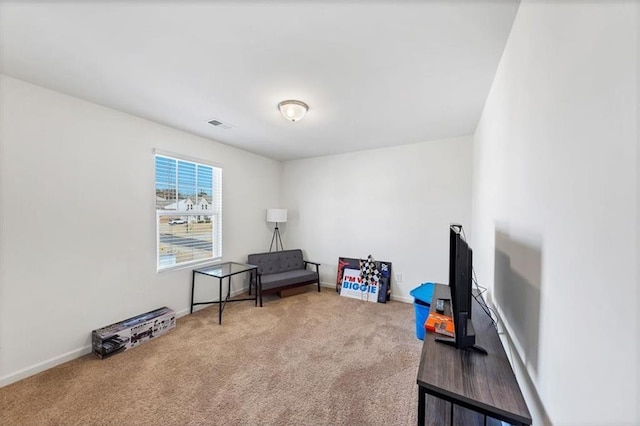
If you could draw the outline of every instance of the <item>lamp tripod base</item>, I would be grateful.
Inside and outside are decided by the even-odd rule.
[[[284,250],[277,221],[276,224],[272,238],[270,247],[269,252],[271,252],[273,248],[274,243],[275,241],[275,251],[279,251],[278,248],[278,243],[280,246],[280,250]]]

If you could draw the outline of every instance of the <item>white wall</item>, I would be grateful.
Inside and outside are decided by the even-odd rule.
[[[522,2],[474,139],[473,234],[470,241],[475,250],[475,265],[479,280],[488,285],[515,346],[513,352],[521,384],[526,393],[535,424],[619,425],[640,423],[640,393],[638,385],[640,357],[638,342],[640,318],[638,312],[640,251],[638,246],[639,218],[638,65],[638,3],[634,2]]]
[[[282,230],[285,247],[300,247],[305,251],[309,260],[321,262],[321,282],[335,287],[338,257],[365,257],[371,253],[375,259],[391,261],[394,274],[402,273],[402,283],[392,278],[392,297],[412,302],[408,291],[426,281],[448,283],[448,236],[449,222],[459,222],[470,228],[471,174],[471,136],[402,146],[285,162],[283,170],[283,206],[289,209],[290,219]]]
[[[637,106],[636,113],[640,116],[640,6],[636,6],[636,73],[637,97],[636,101]],[[637,119],[637,127],[636,136],[638,141],[637,156],[637,165],[636,173],[637,181],[636,192],[640,193],[640,119]],[[638,258],[640,258],[640,195],[636,196],[636,223],[639,224],[637,227],[637,237],[636,244],[638,252]],[[637,355],[640,359],[640,325],[637,329]],[[637,368],[637,385],[639,398],[640,400],[640,368]],[[640,287],[640,260],[636,261],[637,273],[636,277],[639,282],[638,286]],[[637,293],[637,302],[636,309],[640,309],[640,289]],[[640,424],[640,404],[637,404],[637,415],[638,421]]]
[[[9,383],[89,351],[91,330],[164,305],[182,313],[188,309],[190,297],[190,270],[156,273],[155,201],[153,148],[156,148],[218,163],[223,166],[223,250],[224,260],[246,261],[246,253],[263,250],[271,235],[264,218],[266,207],[278,204],[281,173],[280,163],[154,123],[7,77],[2,75],[0,84],[0,386]]]

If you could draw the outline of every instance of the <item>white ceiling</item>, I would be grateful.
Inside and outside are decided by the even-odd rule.
[[[275,159],[284,160],[406,144],[474,133],[517,10],[518,1],[320,1],[238,1],[234,2],[176,1],[102,1],[30,2],[0,2],[0,67],[1,73]],[[276,104],[285,99],[302,100],[311,107],[304,120],[293,124],[280,116]],[[217,129],[206,123],[214,118],[231,125],[232,129]]]

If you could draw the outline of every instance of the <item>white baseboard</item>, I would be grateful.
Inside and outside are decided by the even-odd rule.
[[[391,300],[397,301],[405,303],[410,303],[411,305],[414,301],[412,297],[400,296],[396,296],[392,294],[391,296]]]
[[[39,373],[64,363],[85,355],[91,353],[91,347],[90,345],[66,353],[26,368],[19,371],[0,378],[0,387],[2,387]]]
[[[326,288],[330,288],[334,290],[334,292],[336,288],[336,284],[334,283],[324,282],[322,282],[320,283],[321,287]]]
[[[534,424],[551,424],[546,412],[537,385],[535,378],[527,367],[528,363],[527,357],[523,355],[525,351],[511,326],[508,322],[504,313],[499,305],[494,304],[490,307],[494,310],[498,319],[498,323],[502,326],[502,331],[498,333],[508,359],[528,406]]]
[[[0,387],[3,387],[49,369],[85,355],[91,353],[92,349],[91,345],[83,347],[61,355],[25,368],[14,373],[1,377],[0,378]],[[190,313],[190,308],[186,308],[176,312],[176,319],[187,315]],[[247,291],[247,288],[236,291],[233,295],[240,294]]]
[[[231,291],[230,297],[232,298],[244,293],[247,293],[249,288],[248,285],[238,289]],[[190,314],[190,307],[176,312],[176,317],[179,318]],[[194,306],[194,312],[197,312],[198,310],[206,308],[214,305],[213,303],[211,304]]]
[[[0,377],[0,388],[26,378],[90,353],[92,349],[90,345],[76,349],[61,355],[28,367],[6,376]],[[412,298],[397,296],[392,295],[391,300],[409,303],[413,303]],[[176,312],[176,319],[188,315],[191,309],[188,307]],[[335,283],[321,282],[321,287],[328,288],[335,291]],[[232,297],[247,292],[248,287],[232,291]]]
[[[180,318],[189,314],[190,314],[190,308],[186,308],[182,310],[176,312],[176,318]]]

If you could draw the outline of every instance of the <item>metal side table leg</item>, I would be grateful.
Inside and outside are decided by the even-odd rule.
[[[219,298],[218,302],[219,306],[219,325],[221,324],[222,320],[222,307],[223,309],[222,300],[222,282],[223,278],[218,278],[219,280]]]
[[[192,280],[191,293],[191,297],[190,314],[194,313],[193,312],[193,308],[194,304],[193,305],[194,299],[194,293],[195,275],[195,271],[192,271]]]
[[[251,291],[251,287],[252,283],[255,283],[255,307],[259,306],[258,305],[258,290],[257,277],[257,273],[256,271],[252,271],[250,275],[250,283],[249,288]],[[254,278],[255,276],[255,280],[254,282]]]

